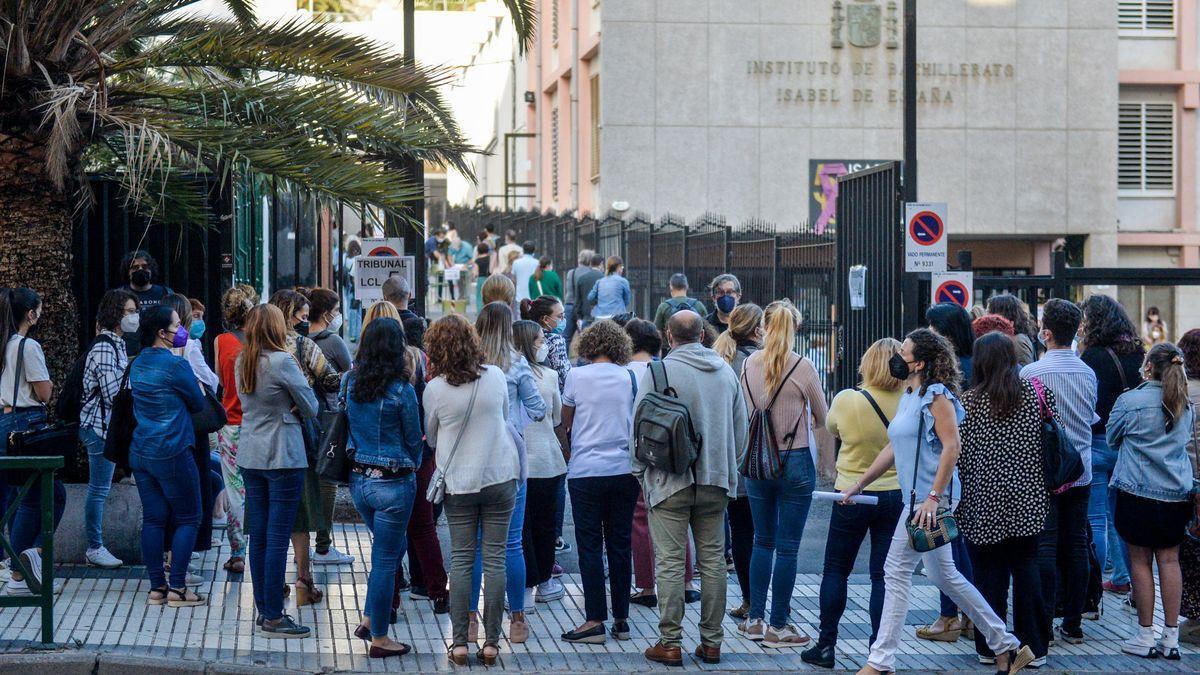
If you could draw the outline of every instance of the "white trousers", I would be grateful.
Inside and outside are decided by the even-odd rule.
[[[1020,644],[1016,637],[1007,631],[1005,624],[990,607],[980,593],[956,568],[948,544],[923,554],[910,547],[905,526],[908,511],[905,507],[897,525],[884,566],[885,594],[880,625],[876,640],[871,646],[867,664],[879,671],[890,672],[895,671],[895,655],[905,623],[913,574],[919,561],[923,561],[927,577],[935,586],[953,600],[982,633],[990,649],[997,654],[1019,649]]]

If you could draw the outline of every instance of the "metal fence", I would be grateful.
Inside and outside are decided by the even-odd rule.
[[[560,215],[530,211],[506,211],[482,208],[452,208],[447,219],[456,226],[461,237],[470,242],[489,224],[501,238],[511,229],[517,242],[533,242],[538,256],[549,255],[562,275],[575,266],[579,252],[589,248],[603,256],[620,255],[625,264],[625,274],[633,291],[633,310],[639,317],[652,318],[658,305],[668,296],[668,280],[673,273],[685,273],[692,287],[692,296],[711,305],[708,287],[715,277],[725,272],[735,273],[742,285],[742,301],[764,305],[778,298],[789,298],[800,310],[804,319],[798,338],[798,349],[813,360],[829,389],[834,384],[828,375],[834,366],[835,328],[832,319],[835,292],[836,234],[834,227],[818,232],[808,222],[785,227],[754,218],[733,226],[719,216],[708,214],[689,222],[671,214],[655,220],[641,214],[598,218],[587,215]]]

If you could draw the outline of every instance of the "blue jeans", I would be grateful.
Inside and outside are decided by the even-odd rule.
[[[748,479],[747,490],[754,522],[754,543],[750,567],[750,619],[764,619],[768,586],[772,588],[771,627],[781,628],[787,625],[790,612],[790,600],[795,583],[798,550],[812,499],[812,493],[815,482],[815,469],[808,448],[797,448],[786,453],[782,475],[775,479]]]
[[[872,629],[869,644],[874,642],[881,620],[884,598],[884,565],[898,521],[903,510],[904,502],[900,489],[884,491],[866,491],[862,494],[879,497],[878,505],[834,505],[829,525],[820,593],[820,626],[819,645],[832,647],[836,644],[840,620],[843,616],[847,600],[848,577],[852,571],[862,542],[869,534],[870,540],[869,569],[871,584],[869,611]]]
[[[508,532],[506,546],[505,566],[508,607],[511,612],[523,612],[525,608],[526,568],[522,541],[527,483],[518,480],[515,501]],[[471,579],[471,593],[470,612],[478,611],[478,606],[483,574],[482,549],[482,528],[477,535],[476,554]]]
[[[10,525],[10,540],[14,549],[18,552],[41,545],[41,481],[35,481],[18,506],[13,519]],[[47,419],[45,408],[27,408],[8,413],[0,413],[0,440],[0,453],[4,452],[7,436],[13,432],[34,429],[45,425]],[[56,530],[65,509],[66,491],[62,481],[56,478],[54,482],[54,515],[53,522]],[[6,510],[8,500],[16,495],[16,490],[6,485],[2,489]]]
[[[1089,496],[1088,511],[1088,519],[1092,535],[1094,551],[1101,570],[1105,568],[1109,552],[1113,554],[1113,570],[1111,581],[1115,584],[1128,584],[1130,579],[1128,570],[1127,559],[1128,554],[1120,537],[1116,535],[1113,525],[1113,513],[1115,501],[1112,490],[1109,486],[1112,471],[1117,459],[1117,452],[1109,448],[1104,435],[1094,435],[1092,439],[1092,488]]]
[[[974,579],[973,567],[965,538],[959,537],[951,542],[951,551],[954,564],[966,580],[973,583]],[[959,608],[945,593],[940,593],[940,617],[957,617]]]
[[[256,608],[260,616],[266,620],[278,620],[283,614],[283,585],[292,527],[295,522],[305,478],[305,469],[257,469],[241,468],[246,491],[246,522],[248,538],[248,559]]]
[[[175,589],[185,589],[188,562],[193,551],[201,516],[199,473],[190,452],[184,452],[167,459],[153,459],[134,453],[130,457],[143,510],[141,544],[144,562],[152,588],[160,588],[166,585],[163,562],[166,533],[169,526],[174,527],[171,539],[172,566],[169,586]]]
[[[89,461],[89,481],[84,511],[85,529],[88,551],[103,547],[102,533],[104,506],[110,491],[115,468],[115,464],[104,457],[105,440],[89,428],[80,427],[79,437],[87,449]]]
[[[371,632],[374,637],[385,637],[388,632],[396,572],[406,548],[406,533],[416,494],[416,478],[413,472],[404,477],[392,479],[367,478],[357,473],[350,473],[351,496],[356,507],[373,536],[373,543],[364,614],[370,619]]]

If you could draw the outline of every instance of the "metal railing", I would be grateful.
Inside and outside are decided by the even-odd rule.
[[[39,607],[41,611],[41,643],[40,648],[55,648],[53,611],[54,595],[54,472],[64,466],[63,457],[0,457],[0,476],[8,476],[15,472],[29,472],[24,480],[10,497],[2,522],[9,527],[0,528],[0,543],[10,559],[10,569],[28,579],[32,573],[24,564],[5,532],[11,529],[12,520],[23,498],[36,485],[40,484],[41,539],[42,547],[41,593],[29,596],[0,596],[0,607]]]

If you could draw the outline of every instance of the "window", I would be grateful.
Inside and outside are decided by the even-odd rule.
[[[591,158],[591,176],[592,180],[598,179],[600,170],[600,88],[599,75],[595,75],[590,78],[590,136],[591,146],[590,150]]]
[[[1174,191],[1175,104],[1170,103],[1121,102],[1119,106],[1118,172],[1119,190],[1126,194],[1166,195]]]
[[[1118,0],[1118,22],[1121,35],[1130,36],[1173,36],[1175,31],[1175,0]]]
[[[551,31],[552,45],[557,47],[559,36],[559,0],[550,0],[551,8]]]
[[[559,194],[559,111],[556,106],[551,112],[551,192],[552,200],[557,201]]]

